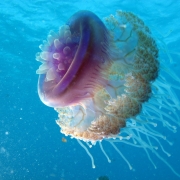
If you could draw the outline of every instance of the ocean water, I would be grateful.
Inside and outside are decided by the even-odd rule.
[[[40,51],[38,47],[46,37],[48,33],[51,29],[58,30],[59,26],[63,25],[73,13],[83,9],[92,11],[102,19],[111,14],[115,14],[116,10],[130,11],[140,17],[151,30],[154,37],[158,42],[166,45],[167,49],[159,49],[165,54],[163,58],[171,58],[172,63],[167,66],[180,78],[180,1],[176,0],[153,0],[148,2],[141,0],[114,0],[110,1],[104,0],[85,0],[57,1],[51,0],[47,1],[43,0],[29,1],[5,0],[0,2],[0,180],[95,180],[99,177],[104,175],[108,176],[110,180],[157,180],[162,179],[167,180],[171,179],[174,180],[179,179],[163,162],[152,154],[151,156],[158,169],[155,169],[148,159],[146,154],[142,149],[119,143],[118,147],[126,157],[133,167],[133,170],[129,170],[128,166],[123,160],[107,142],[103,144],[105,149],[112,161],[113,162],[109,164],[97,145],[90,149],[95,161],[96,168],[92,169],[90,159],[82,147],[80,147],[76,140],[66,137],[59,132],[59,128],[56,124],[57,114],[53,109],[46,106],[40,101],[37,92],[37,81],[38,77],[35,72],[39,65],[35,58],[35,54]],[[159,131],[165,134],[170,141],[173,142],[173,146],[168,146],[166,142],[161,143],[164,147],[171,154],[171,158],[163,155],[164,159],[180,174],[180,127],[177,133],[173,133],[160,126]],[[61,138],[66,138],[67,142],[63,142]],[[171,79],[171,84],[176,83]],[[180,91],[176,93],[180,95]]]

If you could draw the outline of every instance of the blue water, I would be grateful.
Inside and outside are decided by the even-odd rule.
[[[113,163],[108,163],[98,146],[92,147],[91,152],[95,160],[96,168],[92,169],[90,160],[85,151],[79,145],[76,140],[66,137],[67,143],[62,142],[63,135],[59,132],[59,128],[56,124],[57,114],[53,109],[45,106],[39,99],[37,92],[37,76],[35,72],[39,65],[35,58],[35,54],[40,51],[38,47],[46,37],[48,33],[51,29],[58,30],[59,26],[63,25],[72,14],[79,10],[86,9],[92,11],[101,18],[105,17],[119,9],[132,12],[139,16],[150,28],[153,33],[166,44],[173,59],[174,65],[172,71],[174,71],[180,76],[179,66],[180,38],[180,1],[176,0],[153,0],[148,3],[144,0],[140,1],[136,0],[114,0],[110,1],[104,0],[61,1],[49,0],[50,1],[41,0],[31,1],[5,0],[0,2],[0,180],[96,180],[99,176],[104,175],[108,176],[110,180],[134,180],[155,179],[174,180],[179,179],[162,161],[152,155],[152,159],[157,164],[157,169],[154,169],[143,150],[122,144],[118,146],[128,159],[135,170],[130,171],[127,165],[108,143],[103,144],[105,149]],[[167,131],[167,138],[175,143],[169,147],[166,142],[163,144],[167,151],[171,153],[171,157],[164,157],[172,166],[176,171],[180,173],[180,158],[179,154],[180,150],[180,132],[174,133]],[[159,131],[166,134],[166,129],[161,128]]]

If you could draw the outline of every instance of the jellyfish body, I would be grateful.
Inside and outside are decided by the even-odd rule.
[[[48,41],[39,46],[42,52],[37,54],[36,59],[43,63],[36,72],[39,74],[38,91],[39,95],[42,102],[50,107],[54,107],[58,114],[59,119],[56,122],[60,127],[63,134],[76,138],[81,146],[87,150],[79,140],[86,142],[90,142],[93,144],[104,139],[110,143],[129,165],[130,169],[133,169],[126,159],[117,148],[113,142],[129,140],[132,136],[133,142],[128,144],[140,144],[135,146],[144,148],[147,154],[147,148],[151,151],[171,168],[175,174],[179,176],[170,166],[165,160],[161,158],[152,145],[150,138],[160,144],[156,137],[166,138],[157,132],[151,129],[150,125],[155,125],[155,123],[141,120],[146,116],[157,111],[158,121],[163,121],[162,114],[158,111],[157,102],[166,109],[165,104],[170,104],[165,98],[158,101],[151,98],[158,90],[153,86],[157,86],[160,92],[166,89],[169,94],[175,95],[158,81],[158,76],[160,68],[158,57],[158,49],[149,29],[143,22],[143,21],[133,14],[128,12],[118,11],[115,16],[111,15],[105,19],[105,25],[94,13],[87,11],[80,11],[72,16],[69,21],[65,25],[61,27],[58,33],[51,32],[48,37]],[[149,144],[144,141],[138,133],[142,133],[148,140]],[[164,121],[164,125],[170,129],[175,130],[174,127]],[[107,156],[100,142],[101,151]],[[180,105],[173,101],[174,107]],[[154,162],[148,157],[154,166]],[[136,129],[137,123],[140,128]],[[173,108],[174,114],[177,117],[176,113]],[[179,125],[179,123],[170,119]],[[124,138],[122,134],[126,135]]]
[[[114,33],[112,29],[108,30],[101,20],[94,14],[88,11],[80,11],[71,17],[67,24],[61,28],[58,35],[50,36],[49,44],[45,51],[39,54],[38,58],[42,58],[43,63],[37,71],[40,75],[38,89],[39,95],[42,101],[47,105],[54,107],[59,114],[60,120],[56,122],[62,128],[61,130],[64,134],[88,141],[94,141],[115,136],[119,133],[121,127],[125,127],[126,119],[136,115],[140,112],[142,103],[149,99],[151,91],[150,82],[156,78],[158,73],[157,49],[154,40],[150,37],[150,33],[147,27],[142,25],[144,23],[132,14],[118,12],[119,23],[114,17],[107,18],[107,24],[118,31]],[[122,22],[127,19],[127,14],[130,21],[122,27]],[[44,72],[44,65],[48,68]]]

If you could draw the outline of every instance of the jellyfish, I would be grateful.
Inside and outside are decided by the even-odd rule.
[[[77,139],[79,144],[83,147],[91,159],[93,168],[95,168],[93,157],[84,143],[90,147],[98,143],[108,162],[112,162],[102,146],[102,141],[108,141],[125,161],[128,165],[130,169],[133,169],[128,160],[116,146],[117,142],[128,144],[135,147],[139,147],[143,148],[148,158],[156,169],[156,166],[148,152],[152,152],[168,166],[177,176],[180,176],[156,150],[158,145],[167,156],[171,156],[164,149],[159,140],[164,139],[170,144],[166,137],[159,133],[155,128],[160,121],[165,127],[174,132],[176,131],[176,126],[170,123],[180,125],[179,119],[176,111],[179,110],[179,103],[176,96],[172,88],[178,88],[166,83],[166,78],[161,74],[166,73],[175,80],[179,82],[178,76],[162,68],[165,64],[158,59],[159,52],[158,47],[149,29],[142,20],[132,13],[118,10],[115,15],[111,15],[103,20],[104,22],[92,12],[83,10],[76,13],[69,19],[65,25],[61,26],[58,32],[50,31],[46,41],[38,47],[43,51],[36,54],[36,60],[42,63],[36,73],[39,74],[38,87],[38,93],[41,101],[46,105],[55,109],[58,114],[57,124],[64,135]],[[170,115],[162,111],[170,109],[172,114]],[[171,95],[171,99],[167,98]],[[155,147],[154,143],[158,144]],[[162,110],[158,107],[162,107]]]

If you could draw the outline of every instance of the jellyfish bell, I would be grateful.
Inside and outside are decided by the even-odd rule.
[[[95,145],[98,141],[102,151],[110,163],[111,161],[102,146],[102,140],[108,141],[125,161],[131,170],[133,168],[126,158],[116,146],[116,142],[120,142],[144,149],[151,163],[156,166],[149,155],[149,151],[153,152],[156,156],[164,162],[177,176],[180,176],[157,152],[154,143],[158,144],[162,151],[169,156],[162,146],[158,138],[167,139],[154,128],[158,122],[162,122],[164,126],[173,131],[177,128],[164,119],[168,119],[179,126],[180,124],[176,111],[179,105],[175,95],[170,86],[163,84],[167,81],[161,74],[162,70],[162,65],[158,58],[158,49],[149,29],[140,18],[129,12],[117,11],[115,16],[111,15],[105,19],[104,24],[94,13],[87,11],[79,11],[73,15],[65,25],[61,27],[58,33],[51,32],[48,36],[48,40],[39,46],[42,52],[37,54],[36,59],[43,63],[36,72],[39,74],[38,89],[39,97],[43,103],[55,109],[58,113],[59,118],[56,122],[60,127],[62,133],[77,139],[80,145],[86,150],[92,161],[92,167],[95,167],[93,158],[88,149],[82,142],[86,142],[91,147],[90,143]],[[168,107],[172,103],[172,114],[171,116],[158,109],[161,105],[165,111]],[[172,73],[167,74],[175,79],[179,82],[179,79]],[[167,94],[171,95],[171,101],[167,99]],[[161,95],[160,100],[156,96]]]
[[[94,96],[94,92],[101,86],[105,85],[107,80],[102,73],[107,70],[110,63],[110,59],[108,51],[109,39],[108,31],[100,19],[94,14],[88,11],[80,11],[71,17],[67,24],[61,27],[59,32],[57,36],[48,35],[52,37],[51,38],[46,50],[37,55],[37,59],[43,59],[43,63],[37,71],[40,75],[39,79],[38,92],[42,102],[49,106],[54,107],[62,107],[79,104],[83,100]]]

